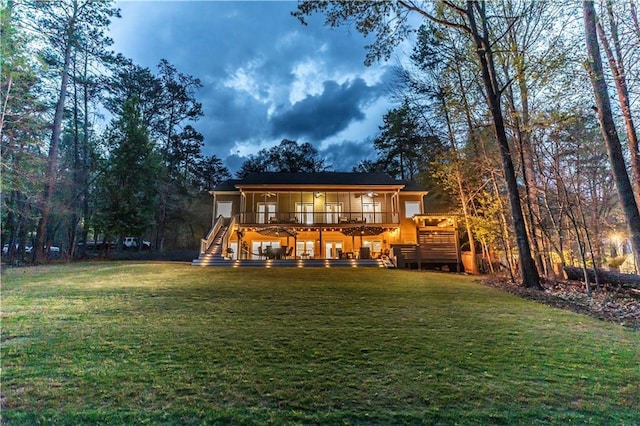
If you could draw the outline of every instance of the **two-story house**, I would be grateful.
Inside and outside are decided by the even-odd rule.
[[[448,216],[432,216],[425,214],[424,201],[427,191],[411,183],[396,180],[383,173],[351,173],[324,172],[320,173],[252,173],[241,179],[229,179],[210,191],[213,197],[213,222],[211,232],[202,240],[200,261],[194,264],[211,264],[208,259],[223,257],[228,260],[353,259],[400,258],[408,266],[435,262],[450,266],[459,264],[459,258],[455,218]],[[422,251],[419,244],[425,245]]]

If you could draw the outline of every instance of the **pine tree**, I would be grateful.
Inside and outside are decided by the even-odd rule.
[[[102,221],[109,235],[118,237],[131,236],[140,237],[151,227],[158,204],[158,177],[161,165],[159,156],[149,138],[147,127],[143,125],[137,99],[133,97],[125,102],[121,116],[112,125],[108,137],[111,148],[111,156],[107,159],[100,184],[103,188],[104,194],[100,201],[102,206],[101,210]]]

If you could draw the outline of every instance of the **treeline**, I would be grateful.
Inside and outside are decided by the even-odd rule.
[[[210,219],[210,197],[205,191],[231,175],[219,158],[202,154],[203,136],[194,127],[203,110],[195,95],[201,81],[180,71],[163,59],[154,70],[144,68],[109,50],[112,41],[105,35],[110,21],[120,15],[111,1],[68,0],[63,2],[5,1],[2,12],[1,66],[2,112],[0,124],[2,155],[2,228],[3,256],[4,260],[25,259],[43,262],[55,244],[62,249],[61,255],[69,258],[82,257],[89,241],[117,241],[126,236],[150,238],[154,249],[196,246]]]
[[[294,16],[303,21],[311,13],[323,13],[329,26],[354,24],[357,30],[373,36],[365,62],[388,58],[397,46],[408,39],[416,43],[399,68],[394,95],[398,106],[387,113],[371,147],[377,157],[357,164],[358,171],[383,171],[399,179],[414,180],[430,188],[430,197],[441,198],[460,214],[467,250],[486,259],[485,270],[502,267],[527,286],[537,287],[540,276],[552,277],[565,264],[587,269],[621,266],[622,262],[640,264],[640,156],[634,119],[638,116],[640,65],[640,26],[635,2],[626,0],[574,2],[500,1],[486,2],[391,1],[387,2],[300,2]],[[105,28],[119,14],[110,2],[68,0],[64,2],[7,2],[2,14],[2,112],[0,124],[2,149],[2,242],[8,246],[4,258],[24,257],[27,245],[35,248],[28,256],[43,262],[48,247],[58,243],[67,257],[79,256],[90,239],[114,240],[125,236],[146,237],[155,249],[196,246],[210,220],[210,199],[206,191],[231,175],[218,157],[202,155],[203,138],[196,128],[203,111],[195,96],[201,82],[162,60],[153,71],[110,52]],[[247,158],[237,176],[256,171],[322,171],[331,169],[312,144],[286,140]]]
[[[640,64],[640,28],[635,1],[619,0],[572,2],[497,1],[485,2],[475,1],[301,2],[293,15],[305,24],[307,15],[322,13],[328,26],[352,25],[359,31],[375,38],[368,47],[365,64],[390,57],[396,47],[409,38],[417,40],[409,58],[403,58],[397,94],[402,106],[387,114],[381,136],[375,141],[381,160],[364,162],[360,168],[389,170],[389,155],[395,155],[394,167],[404,176],[435,176],[457,202],[469,245],[465,248],[488,259],[496,259],[526,286],[537,287],[541,274],[550,277],[565,264],[585,268],[618,267],[623,260],[640,264],[640,155],[634,122],[638,115]],[[439,140],[444,148],[441,154],[423,144],[430,138]],[[424,149],[439,156],[436,161],[424,154]],[[485,265],[490,271],[496,264]],[[422,22],[416,31],[415,22]]]

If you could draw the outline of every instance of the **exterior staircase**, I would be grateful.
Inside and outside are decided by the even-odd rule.
[[[216,235],[209,249],[205,253],[201,253],[198,258],[192,261],[192,265],[197,266],[228,266],[229,261],[224,258],[222,254],[222,240],[228,228],[224,226],[222,226]]]

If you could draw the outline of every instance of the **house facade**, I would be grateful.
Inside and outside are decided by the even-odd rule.
[[[295,259],[373,259],[385,257],[413,261],[420,267],[422,260],[454,264],[459,263],[455,218],[448,216],[432,216],[425,213],[424,201],[427,191],[411,183],[396,180],[383,173],[349,173],[323,172],[319,173],[252,173],[241,179],[231,179],[220,184],[210,192],[213,197],[213,218],[212,229],[201,244],[200,255],[217,251],[228,260]],[[423,252],[435,259],[421,259]],[[421,244],[432,248],[427,251],[419,249]]]

